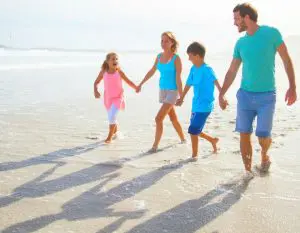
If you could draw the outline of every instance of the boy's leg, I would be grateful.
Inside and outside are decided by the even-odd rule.
[[[163,103],[163,104],[160,109],[156,116],[155,120],[156,122],[156,127],[155,140],[152,147],[152,150],[156,150],[158,147],[159,142],[160,142],[163,131],[163,121],[166,116],[172,107],[172,105],[171,104]]]
[[[173,126],[175,129],[181,140],[181,141],[185,141],[185,136],[184,136],[182,128],[179,122],[175,111],[174,106],[172,106],[168,114],[171,121],[173,125]]]
[[[197,158],[198,154],[198,135],[196,135],[190,134],[192,145],[192,158]]]
[[[199,137],[203,138],[210,142],[212,144],[213,148],[213,153],[217,153],[217,144],[219,140],[219,139],[215,137],[215,138],[212,137],[207,134],[206,134],[202,132],[199,134]]]

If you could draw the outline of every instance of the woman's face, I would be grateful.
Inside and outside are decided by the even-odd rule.
[[[166,35],[162,35],[161,40],[161,46],[163,50],[171,50],[173,43],[171,39],[167,36]]]

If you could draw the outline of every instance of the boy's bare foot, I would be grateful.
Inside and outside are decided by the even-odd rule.
[[[156,153],[157,152],[157,148],[153,147],[147,151],[147,153],[152,154],[152,153]]]
[[[213,147],[213,153],[217,153],[218,147],[217,149],[217,144],[219,140],[219,138],[214,138],[212,142],[211,143]]]

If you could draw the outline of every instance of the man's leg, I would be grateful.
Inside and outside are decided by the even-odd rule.
[[[258,166],[259,170],[264,171],[262,172],[267,172],[269,168],[271,163],[269,158],[268,151],[272,143],[271,134],[273,123],[273,119],[275,110],[276,96],[275,92],[268,92],[263,94],[260,98],[261,103],[257,112],[257,121],[256,136],[258,137],[259,143],[261,147],[261,166]]]
[[[251,134],[249,133],[240,133],[240,149],[244,165],[246,171],[247,171],[251,172],[252,160],[252,151],[251,138]]]

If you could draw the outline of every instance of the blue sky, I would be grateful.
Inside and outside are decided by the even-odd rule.
[[[154,0],[150,1],[138,0],[50,0],[0,0],[1,5],[0,12],[0,44],[18,47],[48,47],[71,48],[86,48],[134,50],[156,50],[160,48],[160,33],[166,30],[174,30],[183,48],[192,41],[197,40],[201,41],[211,48],[218,50],[232,47],[235,40],[239,35],[233,25],[232,8],[241,1],[232,0],[211,1],[191,0]],[[292,0],[252,0],[253,5],[259,10],[259,23],[273,25],[280,29],[284,37],[291,35],[300,34],[300,16],[298,16],[298,1]]]

